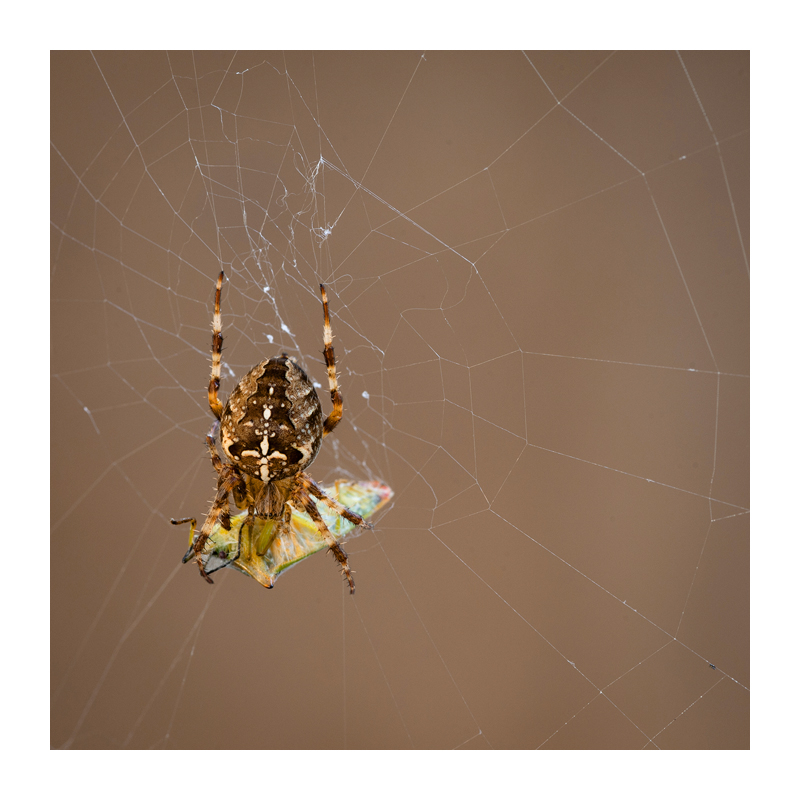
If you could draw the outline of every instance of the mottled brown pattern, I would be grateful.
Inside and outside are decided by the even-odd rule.
[[[223,450],[230,460],[244,472],[263,481],[280,480],[290,477],[307,467],[316,457],[322,442],[323,417],[319,398],[304,371],[285,355],[263,361],[249,372],[235,388],[223,410],[220,423],[220,433]]]

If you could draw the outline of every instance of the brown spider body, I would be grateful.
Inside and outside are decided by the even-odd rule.
[[[294,361],[284,356],[263,361],[252,369],[239,383],[231,394],[224,408],[220,422],[220,437],[222,448],[228,457],[242,472],[266,482],[288,478],[307,468],[319,452],[323,436],[322,408],[317,393],[303,370]]]
[[[209,405],[216,419],[206,441],[217,476],[217,493],[202,529],[196,534],[196,519],[172,520],[173,524],[191,523],[191,545],[184,558],[184,563],[194,558],[203,577],[212,582],[202,562],[206,544],[216,524],[230,531],[230,495],[239,509],[247,509],[247,518],[240,528],[238,552],[234,560],[255,546],[259,555],[265,554],[274,540],[288,531],[293,509],[307,513],[340,565],[353,593],[354,585],[346,554],[325,525],[313,499],[320,501],[356,525],[368,526],[363,519],[326,495],[304,471],[315,459],[324,437],[333,430],[342,417],[343,404],[337,381],[331,329],[325,288],[321,285],[324,315],[324,352],[333,407],[331,414],[324,420],[318,395],[303,369],[286,354],[262,361],[245,375],[231,393],[224,408],[217,396],[220,384],[222,342],[220,305],[223,272],[217,280],[213,324],[211,378],[208,391]],[[272,537],[266,542],[252,542],[255,518],[277,520]],[[217,428],[223,450],[230,463],[223,462],[216,449]]]

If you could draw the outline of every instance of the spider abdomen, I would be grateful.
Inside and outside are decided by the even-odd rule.
[[[283,356],[264,360],[245,375],[230,395],[222,413],[220,424],[221,445],[231,462],[244,472],[265,482],[288,478],[307,468],[317,455],[322,441],[323,429],[322,409],[316,391],[303,370],[290,358]]]

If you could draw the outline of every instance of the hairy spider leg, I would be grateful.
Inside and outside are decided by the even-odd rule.
[[[306,491],[328,506],[334,512],[356,525],[370,529],[374,526],[365,520],[360,516],[326,494],[318,484],[305,473],[300,473],[298,479]]]
[[[350,586],[350,594],[354,594],[355,586],[349,566],[346,553],[330,532],[311,497],[307,494],[302,485],[298,484],[291,501],[301,506],[306,512],[314,523],[318,533],[328,546],[331,552],[341,566],[342,572]]]
[[[212,464],[218,474],[217,493],[201,530],[194,542],[183,558],[183,563],[187,563],[193,556],[196,561],[201,575],[209,584],[214,582],[205,571],[202,559],[205,546],[217,522],[226,530],[230,530],[230,510],[229,495],[235,489],[246,491],[245,483],[234,466],[222,462],[215,445],[215,433],[218,422],[215,422],[206,438],[206,443],[211,456]],[[241,541],[242,531],[240,527],[239,538],[239,551],[236,558],[238,558],[241,551]],[[249,517],[250,526],[252,532],[252,521]]]
[[[334,350],[332,344],[333,336],[331,326],[326,290],[324,285],[320,284],[323,303],[324,319],[324,354],[327,370],[331,399],[333,406],[331,413],[325,420],[323,426],[323,437],[331,433],[341,420],[343,413],[343,401],[336,374]]]
[[[224,271],[221,271],[216,282],[216,286],[214,312],[212,324],[212,357],[211,376],[208,389],[208,400],[210,408],[217,420],[221,419],[223,405],[218,398],[218,392],[220,387],[221,371],[221,355],[223,342],[221,316],[220,310],[222,285],[224,278]]]

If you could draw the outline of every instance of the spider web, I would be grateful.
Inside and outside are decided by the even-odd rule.
[[[53,54],[52,206],[53,422],[52,746],[70,748],[417,748],[745,748],[749,746],[749,320],[749,58],[746,52],[419,53],[65,52]],[[348,549],[358,591],[350,598],[331,558],[318,554],[282,577],[271,592],[226,569],[209,588],[192,566],[181,566],[187,531],[170,526],[170,517],[204,516],[215,486],[205,447],[213,283],[223,266],[223,396],[260,359],[286,350],[325,387],[318,282],[327,284],[346,416],[309,471],[317,481],[380,479],[393,487],[394,501]]]

